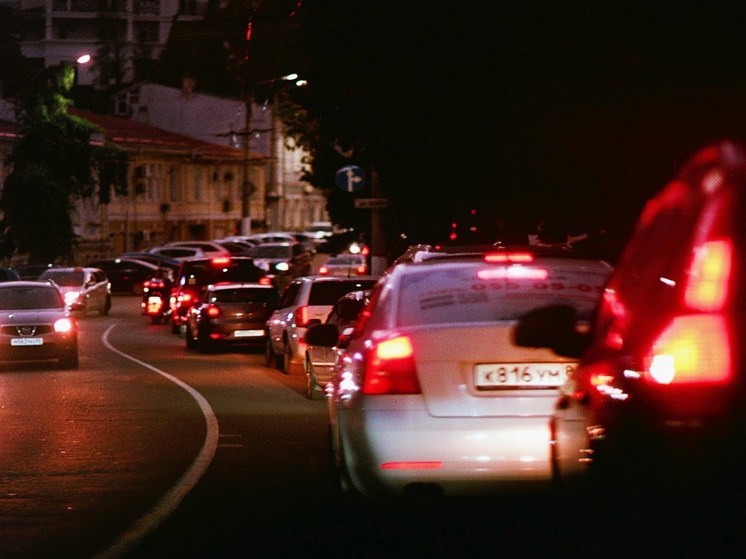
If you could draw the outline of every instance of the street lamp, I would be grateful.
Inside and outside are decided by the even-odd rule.
[[[251,138],[253,134],[263,130],[255,130],[251,128],[251,123],[254,97],[257,86],[265,84],[272,84],[278,81],[294,81],[303,82],[303,80],[298,80],[298,74],[292,73],[287,75],[266,80],[255,82],[252,86],[245,100],[245,117],[243,171],[241,215],[241,235],[251,235],[250,200],[252,192],[252,185],[249,177],[251,150]]]

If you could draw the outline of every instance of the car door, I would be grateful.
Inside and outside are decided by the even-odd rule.
[[[267,323],[269,336],[273,347],[276,353],[281,354],[284,350],[284,345],[283,336],[288,324],[288,316],[291,316],[302,286],[301,281],[294,281],[286,288],[281,297],[277,308],[272,314]]]

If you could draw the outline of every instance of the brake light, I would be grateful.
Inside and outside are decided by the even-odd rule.
[[[295,315],[295,322],[296,326],[301,327],[307,327],[310,320],[310,308],[307,306],[301,306],[296,310]]]
[[[267,276],[264,276],[259,279],[258,283],[262,285],[272,285],[272,278]]]
[[[731,348],[726,318],[716,314],[701,314],[675,317],[654,343],[646,364],[649,379],[659,384],[726,383],[732,378],[731,359]]]
[[[209,318],[215,318],[219,317],[221,313],[219,307],[213,305],[209,305],[206,310],[206,313]]]
[[[498,252],[494,253],[488,253],[484,255],[484,261],[490,263],[528,263],[533,262],[534,258],[533,254],[528,252]]]
[[[545,280],[548,276],[548,270],[541,268],[533,268],[521,266],[510,266],[491,269],[482,269],[477,272],[477,278],[485,280],[506,279],[529,280]]]
[[[363,265],[361,265],[356,268],[356,273],[359,275],[365,275],[367,272],[367,266]]]
[[[219,266],[229,264],[232,260],[228,257],[216,257],[211,260],[212,265]]]
[[[721,310],[727,298],[732,259],[732,245],[729,240],[719,239],[705,242],[695,250],[684,296],[685,303],[690,309],[708,312]]]
[[[401,336],[380,342],[370,350],[366,362],[365,373],[362,393],[370,395],[391,394],[416,394],[421,392],[416,372],[413,349],[409,337]]]
[[[183,292],[179,297],[179,301],[182,303],[186,303],[190,302],[193,298],[192,294],[188,292]]]
[[[319,275],[327,275],[329,272],[329,270],[327,266],[321,266],[319,269]]]

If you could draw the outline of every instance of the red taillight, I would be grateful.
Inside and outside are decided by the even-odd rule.
[[[492,268],[479,270],[477,273],[478,278],[484,280],[506,279],[529,280],[545,280],[548,276],[548,270],[541,268],[533,268],[521,266],[508,266],[504,267]]]
[[[225,265],[230,263],[231,261],[230,257],[216,257],[211,260],[212,265],[216,266],[220,266]]]
[[[262,285],[272,285],[272,280],[271,278],[267,276],[264,276],[259,279],[258,283]]]
[[[326,275],[330,272],[329,271],[328,267],[324,266],[321,266],[319,269],[319,275]]]
[[[192,294],[188,292],[183,292],[179,297],[179,301],[182,303],[186,303],[190,302],[194,298]]]
[[[526,252],[499,252],[495,253],[488,253],[484,255],[484,261],[490,263],[528,263],[533,262],[534,257],[532,253]]]
[[[367,266],[363,265],[361,265],[356,268],[356,273],[359,275],[365,275],[367,272]]]
[[[363,393],[368,395],[391,394],[416,394],[421,392],[416,372],[413,349],[409,337],[401,336],[378,343],[370,351],[366,363],[363,387]]]
[[[310,308],[307,306],[301,306],[296,310],[295,315],[295,322],[296,326],[301,327],[307,327],[310,320]]]
[[[711,312],[721,310],[728,296],[728,286],[730,275],[732,259],[732,243],[728,240],[721,239],[708,241],[704,243],[694,251],[694,255],[687,282],[684,297],[685,304],[692,310]]]
[[[221,313],[219,308],[217,306],[211,305],[206,308],[206,313],[209,318],[215,318],[219,317]]]
[[[646,364],[648,379],[660,384],[727,383],[732,378],[731,359],[731,347],[726,318],[717,314],[701,314],[675,317],[654,343]]]

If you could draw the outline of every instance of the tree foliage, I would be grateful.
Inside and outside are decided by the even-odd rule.
[[[46,69],[39,74],[17,109],[17,118],[21,128],[21,135],[15,143],[7,161],[12,169],[5,182],[0,207],[4,211],[3,227],[5,238],[4,246],[28,254],[31,262],[50,262],[68,255],[75,241],[70,214],[75,200],[98,195],[99,203],[109,203],[111,188],[126,194],[126,153],[116,146],[109,144],[98,146],[91,142],[92,134],[102,132],[89,121],[67,113],[71,103],[68,94],[74,83],[74,69],[66,64]]]

